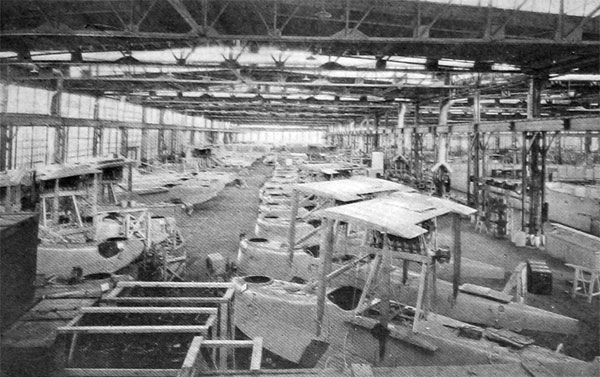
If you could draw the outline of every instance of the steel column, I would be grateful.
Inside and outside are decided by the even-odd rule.
[[[14,130],[13,126],[2,124],[0,127],[0,171],[4,171],[13,168],[12,163],[13,150]]]
[[[55,126],[54,150],[55,152],[54,159],[54,163],[61,164],[66,162],[67,148],[67,142],[68,128],[61,124]]]
[[[540,159],[545,160],[545,155],[542,140],[544,137],[541,132],[530,132],[524,137],[523,154],[524,160],[529,159],[528,161],[523,161],[523,167],[529,166],[530,177],[527,177],[527,169],[523,169],[523,195],[522,199],[523,209],[523,213],[522,217],[524,220],[526,184],[529,183],[529,212],[528,233],[531,235],[538,235],[542,227],[541,220],[541,214],[543,194],[542,192],[545,185],[544,168],[540,169],[540,165],[544,165],[545,162],[540,163]],[[541,104],[541,93],[546,79],[542,77],[532,77],[529,82],[527,114],[529,119],[534,119],[539,117],[541,112],[540,108]]]
[[[96,126],[93,128],[92,151],[93,158],[102,155],[103,137],[103,131],[104,131],[102,126]],[[99,116],[99,98],[96,96],[95,100],[93,112],[93,119],[97,121],[100,117]]]
[[[124,157],[128,157],[128,148],[129,144],[128,139],[128,129],[126,128],[120,128],[120,137],[121,135],[120,142],[120,155]]]

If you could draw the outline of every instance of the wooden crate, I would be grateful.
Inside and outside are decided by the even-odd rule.
[[[233,312],[233,303],[235,288],[233,283],[221,282],[153,282],[132,281],[128,282],[119,282],[115,288],[104,297],[103,303],[121,306],[150,306],[161,307],[166,306],[175,307],[179,306],[214,307],[218,309],[217,321],[219,339],[232,339],[235,334],[235,324]]]
[[[178,359],[184,360],[182,352],[187,344],[191,344],[195,336],[201,335],[209,339],[214,337],[218,308],[194,307],[88,307],[82,309],[80,314],[74,318],[66,325],[56,330],[62,335],[58,349],[58,357],[62,359],[61,364],[68,369],[74,367],[78,369],[122,369],[126,366],[151,367],[178,364]]]
[[[209,372],[221,372],[227,370],[227,365],[223,364],[216,368],[211,368],[207,365],[207,361],[200,350],[205,349],[219,349],[252,348],[250,364],[250,372],[256,372],[261,369],[262,349],[262,338],[256,338],[253,340],[207,340],[202,336],[195,336],[187,349],[185,357],[182,363],[178,368],[158,369],[122,368],[65,368],[62,375],[69,376],[97,376],[101,377],[118,376],[134,376],[141,377],[145,376],[152,377],[160,376],[189,377],[195,376]]]

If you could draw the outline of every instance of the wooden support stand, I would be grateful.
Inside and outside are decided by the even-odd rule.
[[[582,296],[587,297],[588,303],[592,302],[593,297],[600,296],[600,270],[594,270],[581,266],[567,263],[566,266],[574,269],[574,276],[571,297]],[[581,287],[582,292],[578,292]]]

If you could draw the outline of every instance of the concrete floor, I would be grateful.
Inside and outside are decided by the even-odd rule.
[[[258,194],[258,189],[269,178],[274,167],[256,163],[249,171],[249,176],[240,176],[246,183],[248,187],[242,188],[235,185],[227,186],[216,198],[197,206],[191,216],[181,213],[177,216],[177,222],[183,233],[186,240],[185,248],[188,254],[188,262],[186,272],[186,280],[195,281],[204,281],[208,279],[208,275],[206,267],[206,257],[212,253],[219,253],[235,262],[239,245],[240,233],[254,235],[254,225],[257,217],[259,201]]]
[[[541,308],[579,319],[581,324],[579,334],[569,335],[558,335],[547,333],[526,334],[534,336],[538,344],[554,349],[562,343],[564,353],[586,361],[591,361],[596,356],[600,355],[600,301],[596,297],[591,305],[583,298],[571,299],[568,290],[567,280],[572,280],[572,272],[566,268],[561,261],[551,258],[541,250],[525,247],[516,247],[508,239],[496,239],[493,235],[475,233],[473,225],[466,221],[462,225],[463,231],[462,235],[463,255],[469,258],[503,267],[508,274],[522,261],[531,260],[546,260],[553,272],[553,292],[552,296],[528,295],[527,303]],[[270,175],[273,168],[258,163],[251,168],[249,177],[243,177],[249,187],[245,188],[229,186],[217,197],[197,207],[192,215],[179,214],[177,219],[186,240],[185,247],[188,253],[188,264],[185,279],[193,281],[204,281],[208,279],[206,268],[206,255],[217,252],[234,261],[237,254],[240,232],[252,236],[258,208],[258,189]],[[440,221],[440,244],[451,246],[450,222]],[[480,283],[498,289],[502,288],[504,282],[494,281],[479,281],[463,279],[463,282]]]

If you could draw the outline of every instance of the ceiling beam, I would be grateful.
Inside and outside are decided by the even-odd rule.
[[[196,21],[190,13],[185,5],[182,0],[168,0],[169,4],[173,7],[191,28],[191,32],[195,34],[199,34],[201,32],[202,28]]]
[[[74,118],[69,118],[46,115],[41,115],[17,113],[3,113],[0,119],[0,124],[4,126],[25,127],[55,127],[59,126],[70,127],[110,128],[145,129],[187,130],[204,131],[237,132],[235,129],[217,128],[209,128],[174,125],[159,124],[105,120],[97,120]]]

